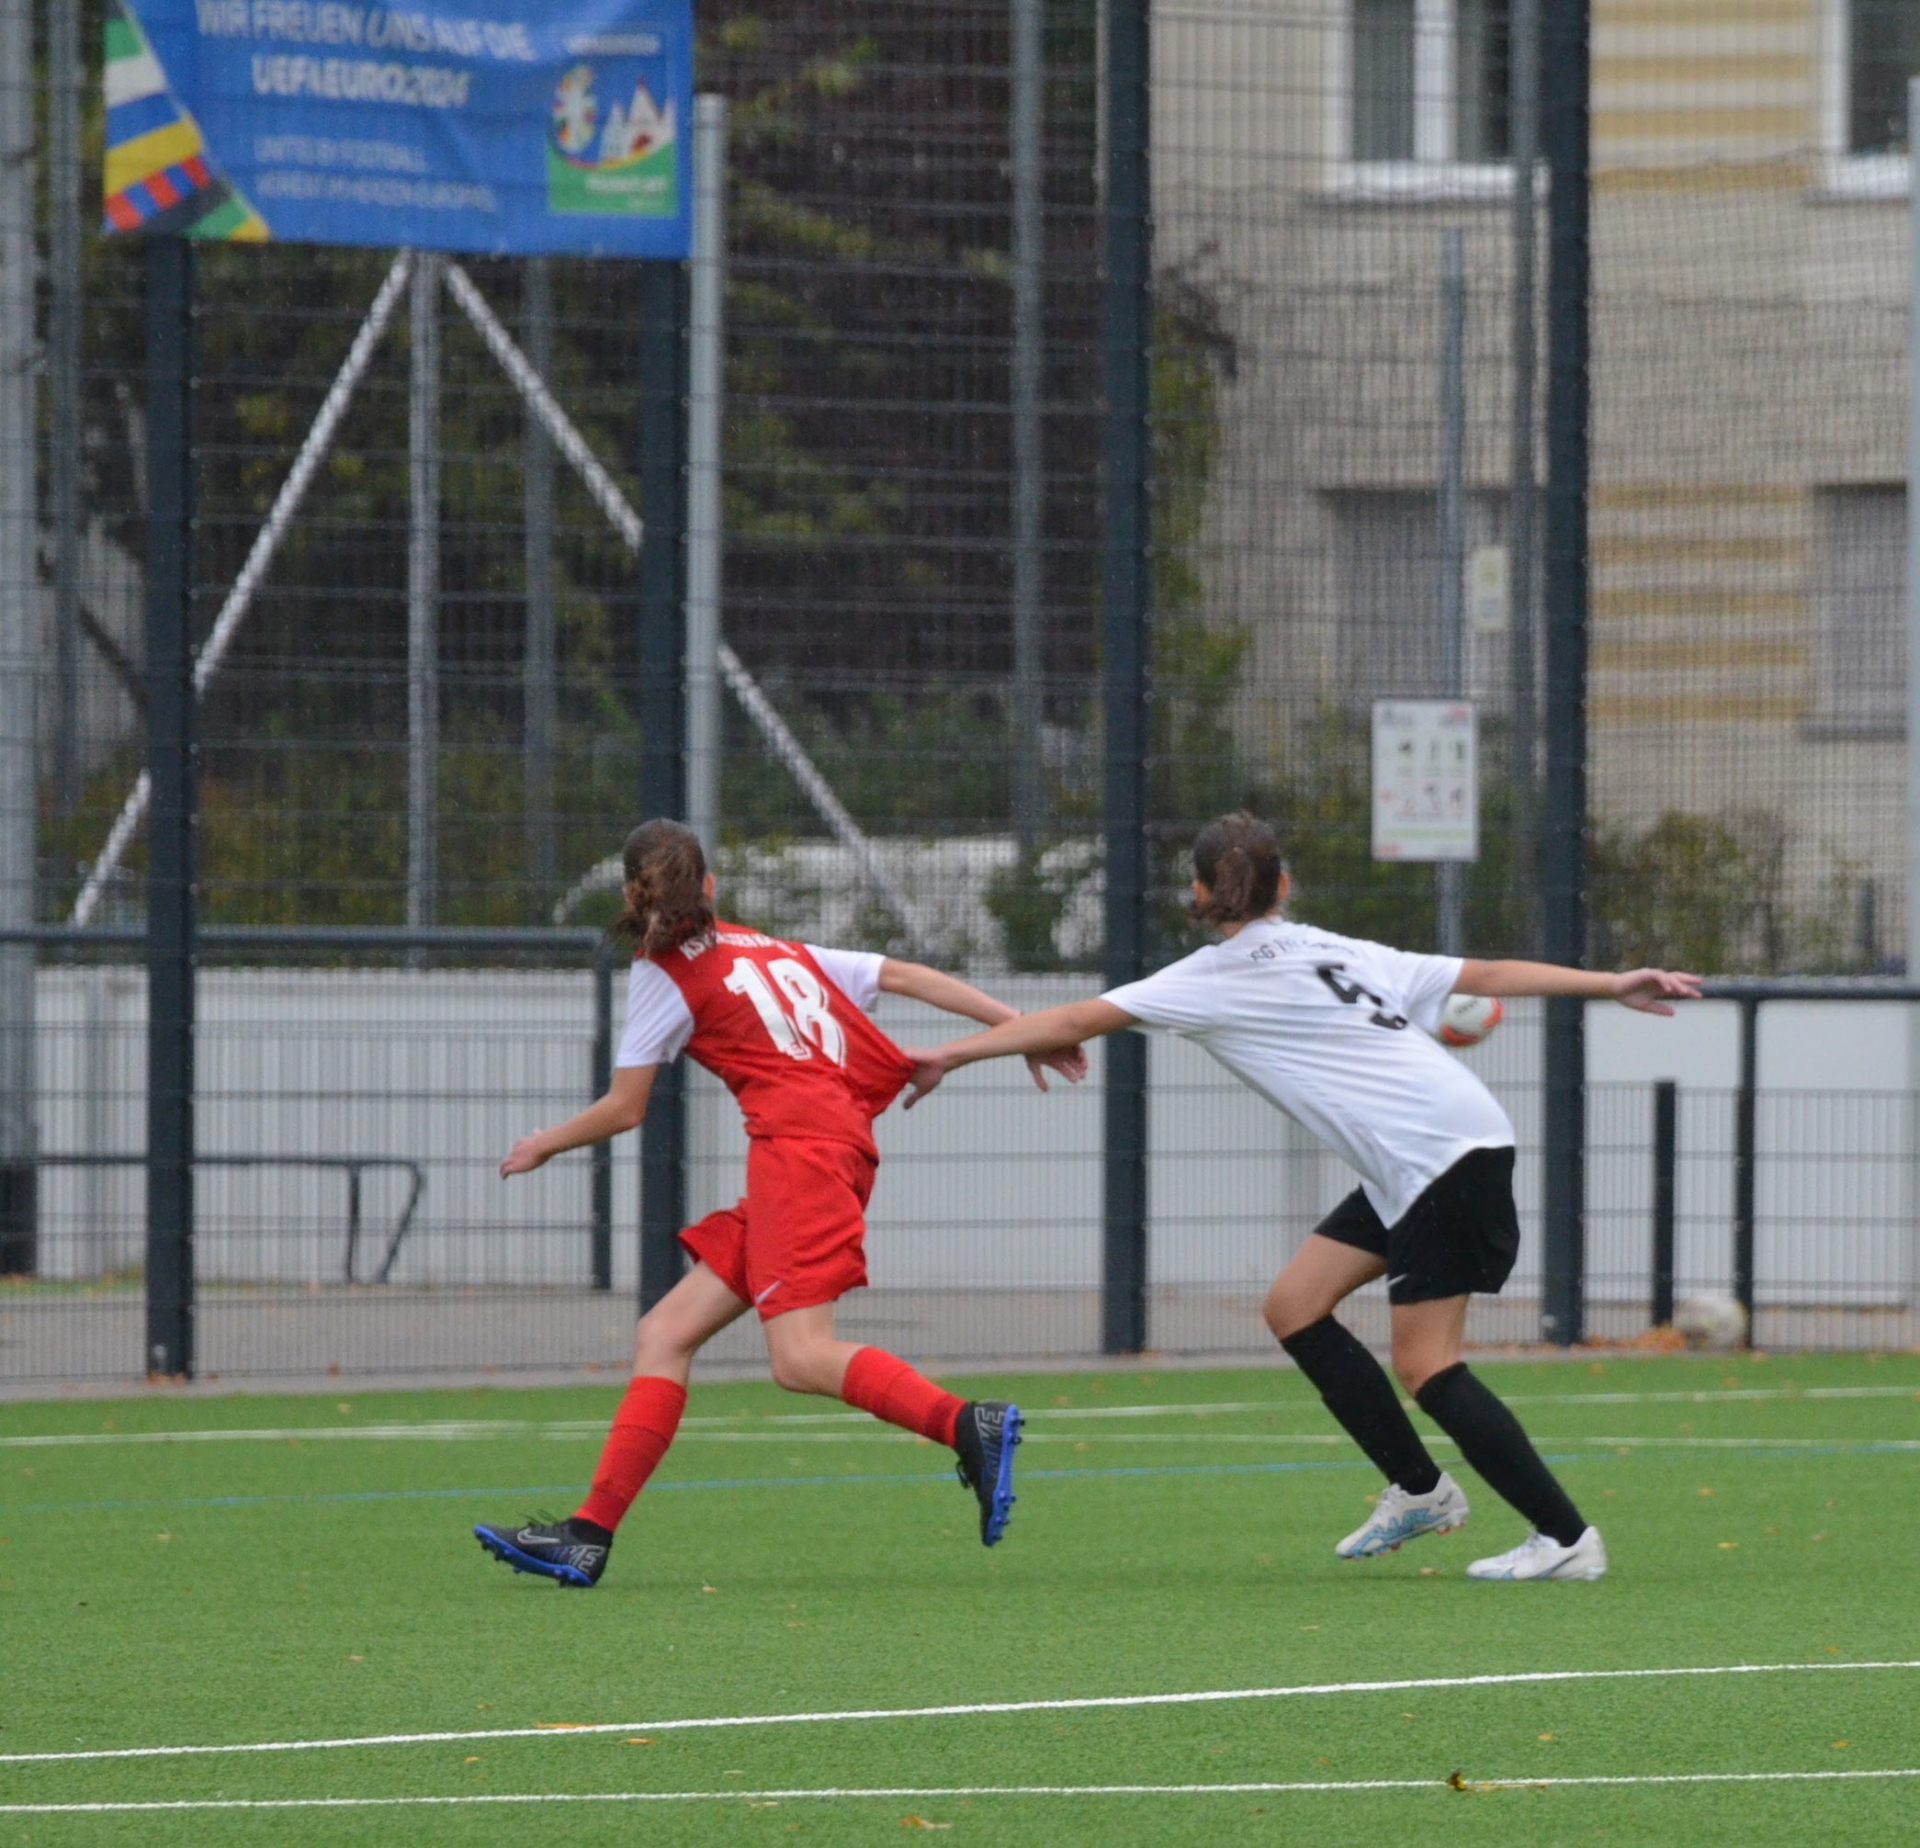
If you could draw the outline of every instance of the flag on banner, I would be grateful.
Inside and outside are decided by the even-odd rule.
[[[375,0],[107,0],[105,221],[108,231],[476,252],[683,259],[690,243],[690,170],[681,138],[692,113],[693,22],[690,0],[430,0],[418,7]]]
[[[114,0],[106,17],[104,75],[106,111],[105,230],[187,235],[205,239],[258,241],[270,235],[264,220],[213,165],[198,123],[176,95],[140,24],[123,0]]]

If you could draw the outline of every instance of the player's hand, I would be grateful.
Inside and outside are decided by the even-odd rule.
[[[940,1051],[920,1048],[901,1048],[907,1057],[913,1061],[914,1069],[903,1105],[903,1110],[910,1110],[929,1093],[938,1087],[948,1070]]]
[[[1083,1048],[1076,1046],[1061,1052],[1027,1055],[1026,1063],[1036,1085],[1043,1093],[1049,1090],[1044,1072],[1051,1070],[1075,1085],[1085,1077],[1089,1068],[1089,1062]]]
[[[1700,998],[1701,978],[1689,973],[1644,968],[1614,975],[1614,998],[1626,1007],[1656,1015],[1671,1016],[1675,1012],[1671,1001]]]
[[[518,1174],[532,1171],[544,1165],[551,1157],[551,1152],[545,1145],[542,1132],[535,1132],[518,1139],[500,1165],[499,1172],[502,1179]]]

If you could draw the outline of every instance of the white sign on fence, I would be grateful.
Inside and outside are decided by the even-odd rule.
[[[1470,627],[1474,633],[1487,634],[1505,633],[1509,625],[1510,599],[1509,553],[1504,545],[1484,545],[1475,548],[1468,554],[1464,592]]]
[[[1474,705],[1466,701],[1406,700],[1374,702],[1372,726],[1372,856],[1381,861],[1475,861],[1478,856],[1477,731]]]

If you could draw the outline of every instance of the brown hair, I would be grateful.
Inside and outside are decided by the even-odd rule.
[[[632,937],[643,957],[657,955],[710,932],[715,922],[713,910],[703,890],[707,866],[698,836],[681,822],[653,818],[632,831],[623,846],[625,908],[610,928],[611,934]]]
[[[1271,826],[1244,810],[1212,820],[1201,829],[1193,844],[1194,876],[1210,895],[1205,901],[1196,899],[1191,910],[1196,921],[1216,925],[1242,923],[1266,916],[1276,905],[1283,867],[1277,838]]]

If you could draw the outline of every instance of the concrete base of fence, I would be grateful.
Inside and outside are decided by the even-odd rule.
[[[634,1317],[625,1295],[550,1289],[445,1291],[339,1289],[208,1289],[199,1299],[198,1348],[203,1383],[266,1390],[326,1386],[345,1379],[412,1385],[618,1380],[626,1366]],[[1086,1367],[1101,1364],[1097,1291],[1024,1289],[868,1290],[845,1299],[838,1323],[844,1337],[882,1345],[937,1369]],[[138,1290],[18,1285],[0,1290],[0,1397],[43,1397],[69,1386],[138,1388],[144,1309]],[[1150,1298],[1151,1353],[1106,1363],[1128,1369],[1176,1359],[1183,1364],[1259,1364],[1279,1358],[1258,1322],[1258,1288],[1163,1285]],[[1772,1349],[1883,1350],[1920,1347],[1920,1316],[1908,1308],[1774,1305],[1758,1312],[1757,1344]],[[1468,1341],[1480,1349],[1531,1348],[1538,1340],[1539,1304],[1518,1298],[1475,1301],[1469,1320]],[[756,1324],[747,1317],[710,1344],[696,1378],[762,1377],[765,1355]],[[1635,1304],[1591,1304],[1588,1329],[1596,1342],[1629,1342],[1646,1330],[1645,1311]],[[1347,1318],[1364,1339],[1384,1349],[1388,1332],[1385,1300],[1371,1291],[1351,1301]]]

